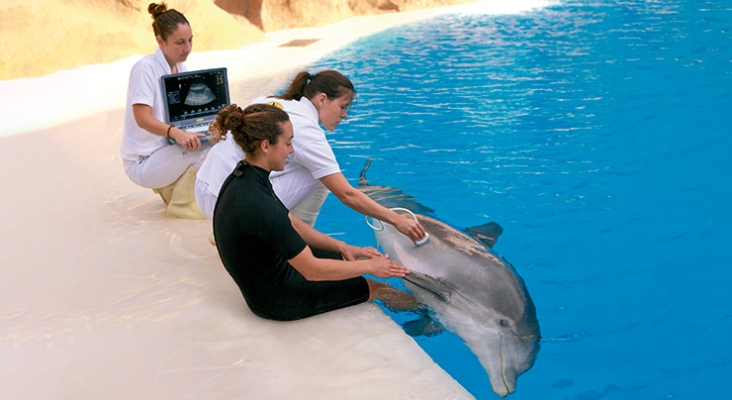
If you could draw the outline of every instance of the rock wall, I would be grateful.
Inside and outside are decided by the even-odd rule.
[[[413,10],[464,3],[475,0],[215,0],[216,5],[238,18],[246,20],[266,32],[288,29],[316,27],[329,24],[353,17]]]
[[[146,8],[152,0],[0,0],[0,80],[41,76],[63,69],[72,69],[83,65],[112,62],[136,54],[150,54],[157,48],[151,27],[152,19]],[[167,0],[168,7],[182,12],[190,22],[194,33],[194,51],[233,49],[266,39],[264,33],[278,30],[321,26],[356,16],[389,13],[462,3],[475,0]]]
[[[62,69],[72,69],[83,65],[112,62],[136,54],[150,54],[157,48],[151,25],[153,20],[147,10],[149,0],[1,0],[0,5],[0,80],[40,76]],[[168,6],[182,12],[190,22],[194,33],[194,51],[230,49],[259,41],[265,40],[263,32],[245,20],[238,20],[208,0],[168,0]]]

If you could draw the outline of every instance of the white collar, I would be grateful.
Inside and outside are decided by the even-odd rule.
[[[171,74],[172,72],[171,68],[166,59],[159,46],[154,54],[155,61],[156,60],[164,70],[167,71],[167,74]],[[176,63],[176,65],[178,72],[185,72],[185,70],[182,63]]]

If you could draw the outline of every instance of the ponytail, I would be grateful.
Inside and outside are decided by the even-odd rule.
[[[281,124],[289,119],[288,114],[282,110],[274,106],[266,104],[254,104],[242,109],[235,104],[233,104],[219,111],[216,119],[213,123],[213,129],[222,132],[231,131],[233,137],[236,143],[248,154],[253,154],[264,140],[268,140],[272,144],[276,144],[283,131]]]
[[[297,74],[295,78],[282,95],[276,97],[285,100],[295,100],[299,101],[303,96],[311,100],[319,93],[324,93],[329,99],[333,100],[349,94],[355,99],[356,93],[354,86],[350,80],[339,72],[332,70],[325,70],[312,75],[308,71],[303,71]]]

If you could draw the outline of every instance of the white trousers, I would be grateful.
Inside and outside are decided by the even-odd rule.
[[[310,171],[307,168],[301,167],[282,174],[273,173],[270,177],[273,189],[278,197],[287,208],[291,210],[299,204],[317,188],[325,188],[321,181],[313,177]]]
[[[208,189],[209,185],[201,180],[196,180],[194,189],[195,199],[199,209],[204,216],[210,220],[212,220],[217,199],[217,195],[214,194]]]
[[[324,187],[317,187],[310,194],[294,207],[290,209],[290,213],[299,220],[313,227],[319,214],[320,210],[330,191]]]
[[[124,166],[125,172],[132,181],[139,186],[146,188],[153,189],[161,188],[169,185],[176,181],[187,169],[190,166],[199,169],[212,146],[209,142],[204,142],[199,150],[189,151],[184,151],[183,147],[179,145],[168,145],[156,151],[149,156],[140,158],[134,161],[124,160]]]

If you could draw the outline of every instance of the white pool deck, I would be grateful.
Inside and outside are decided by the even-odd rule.
[[[166,218],[161,200],[151,191],[136,186],[125,176],[117,151],[121,139],[128,72],[140,55],[110,64],[90,66],[38,78],[0,81],[0,171],[2,216],[0,250],[0,399],[471,399],[471,395],[441,368],[375,304],[365,304],[296,322],[280,323],[254,317],[207,239],[211,229],[210,222]],[[258,95],[273,93],[307,65],[363,36],[409,22],[430,18],[455,8],[351,19],[321,28],[270,33],[267,42],[237,50],[191,54],[188,63],[189,70],[223,66],[229,68],[233,102],[245,104]],[[320,39],[305,47],[278,47],[294,39]],[[506,0],[475,3],[489,8]],[[535,7],[536,1],[526,1],[524,7]]]

